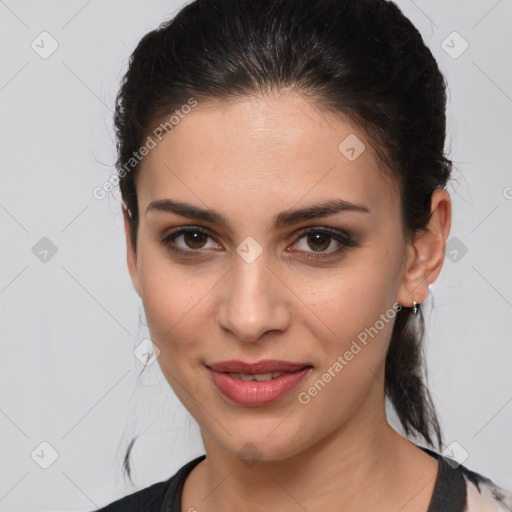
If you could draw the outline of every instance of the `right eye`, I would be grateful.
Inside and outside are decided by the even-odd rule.
[[[204,252],[197,249],[205,249],[205,244],[208,238],[213,239],[213,237],[204,229],[197,227],[183,227],[161,237],[162,244],[167,248],[172,251],[180,253],[186,256],[192,256],[196,253],[200,253]],[[177,243],[181,238],[183,245],[180,247]]]

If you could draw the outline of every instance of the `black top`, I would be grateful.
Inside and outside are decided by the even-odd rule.
[[[96,512],[181,512],[182,493],[185,480],[194,467],[207,457],[203,455],[194,459],[183,466],[170,479],[152,485],[111,503]],[[444,457],[424,447],[419,447],[438,460],[439,468],[430,504],[427,512],[463,512],[466,502],[466,482],[463,475],[464,467],[448,463]]]

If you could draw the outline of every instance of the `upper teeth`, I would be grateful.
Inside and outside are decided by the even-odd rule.
[[[233,373],[229,373],[230,377],[245,381],[255,380],[258,381],[267,381],[277,377],[283,374],[285,372],[276,371],[267,373],[250,375],[252,374]]]

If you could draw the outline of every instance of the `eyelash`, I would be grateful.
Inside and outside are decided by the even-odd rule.
[[[320,228],[310,227],[301,232],[297,239],[297,241],[310,234],[320,234],[325,235],[341,244],[341,247],[330,251],[323,251],[313,252],[305,258],[315,260],[328,258],[344,252],[348,248],[354,247],[356,245],[350,236],[341,233],[341,232],[327,228]],[[180,236],[187,233],[201,233],[214,240],[216,239],[210,235],[209,232],[199,227],[190,227],[186,228],[181,228],[171,233],[159,237],[160,241],[167,249],[180,254],[186,257],[196,257],[197,253],[205,252],[200,250],[184,250],[170,244]],[[306,254],[310,254],[308,250]]]

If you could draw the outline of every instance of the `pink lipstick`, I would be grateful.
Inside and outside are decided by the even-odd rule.
[[[230,360],[207,365],[215,385],[224,396],[236,404],[246,406],[260,406],[272,403],[286,395],[300,383],[312,369],[312,365],[305,363],[297,363],[275,360],[264,360],[253,363],[247,363],[236,360]]]

